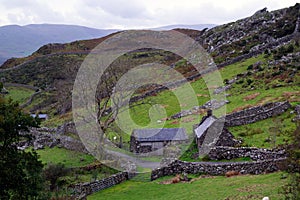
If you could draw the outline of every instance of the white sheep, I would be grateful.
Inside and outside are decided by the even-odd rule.
[[[265,197],[261,200],[270,200],[269,197]]]

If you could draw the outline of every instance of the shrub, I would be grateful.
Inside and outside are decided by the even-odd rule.
[[[244,79],[241,79],[236,82],[238,84],[243,84],[244,83]]]
[[[50,189],[53,190],[57,185],[58,180],[59,178],[68,174],[70,170],[66,168],[65,168],[64,164],[58,163],[60,164],[54,164],[50,163],[44,171],[44,176],[46,180],[50,182]]]
[[[211,160],[208,155],[206,155],[202,157],[202,161],[208,162],[206,161],[211,161]]]
[[[252,82],[253,84],[253,80],[251,79],[247,79],[247,84],[250,85],[251,85]]]
[[[225,83],[227,85],[229,81],[228,79],[224,79],[223,83],[224,81],[224,85]]]
[[[253,69],[253,65],[252,64],[248,66],[247,69],[248,70],[252,70]]]

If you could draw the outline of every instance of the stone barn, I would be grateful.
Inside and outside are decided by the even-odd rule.
[[[197,145],[199,150],[200,150],[205,138],[208,137],[214,137],[217,135],[221,135],[218,137],[214,139],[215,146],[235,146],[238,142],[238,141],[234,139],[234,137],[230,131],[225,127],[224,126],[224,122],[212,115],[212,111],[210,109],[207,113],[207,116],[204,116],[199,124],[194,126],[194,131],[196,142]]]
[[[189,139],[184,128],[163,128],[161,129],[137,129],[133,130],[130,140],[130,151],[136,153],[149,153],[147,152],[157,151],[158,156],[163,154],[163,150],[162,148],[168,144],[180,144],[185,142]]]

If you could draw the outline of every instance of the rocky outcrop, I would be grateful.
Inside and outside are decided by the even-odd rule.
[[[75,134],[73,135],[78,135],[77,132],[74,122],[67,122],[62,125],[57,127],[56,132],[56,133],[60,135],[64,135],[68,133]]]
[[[71,137],[67,136],[59,136],[59,141],[58,146],[70,150],[79,152],[88,153],[87,149],[85,147],[81,141],[82,140],[75,139]]]
[[[295,111],[296,115],[295,120],[300,120],[300,105],[298,105],[295,107]]]
[[[299,4],[297,4],[289,8],[269,12],[264,9],[258,11],[252,16],[227,24],[215,27],[203,33],[198,39],[201,43],[209,52],[217,55],[222,54],[227,57],[238,57],[241,55],[247,55],[247,52],[256,54],[257,50],[261,52],[265,49],[275,47],[277,42],[282,43],[282,41],[278,41],[291,35],[295,35],[298,31],[299,20],[297,18],[299,11]],[[236,47],[234,52],[231,48],[225,48],[233,45],[237,46]],[[251,46],[247,47],[251,42]]]
[[[31,128],[29,133],[32,137],[32,140],[28,142],[20,142],[18,146],[19,146],[19,149],[25,149],[31,146],[36,150],[38,149],[42,149],[46,147],[50,147],[51,148],[56,146],[65,148],[66,149],[85,153],[89,153],[88,152],[83,144],[78,137],[74,123],[70,122],[69,122],[57,128],[48,128],[44,127],[40,128]],[[72,137],[68,135],[72,135],[74,137]],[[29,134],[27,133],[22,133],[25,134]]]

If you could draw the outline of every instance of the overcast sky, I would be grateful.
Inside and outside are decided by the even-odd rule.
[[[200,0],[0,0],[0,26],[12,24],[24,25],[29,24],[51,23],[58,24],[69,24],[80,25],[97,28],[116,28],[120,29],[139,28],[147,28],[175,24],[222,24],[252,15],[258,10],[267,7],[269,11],[291,6],[298,2],[294,0]]]

